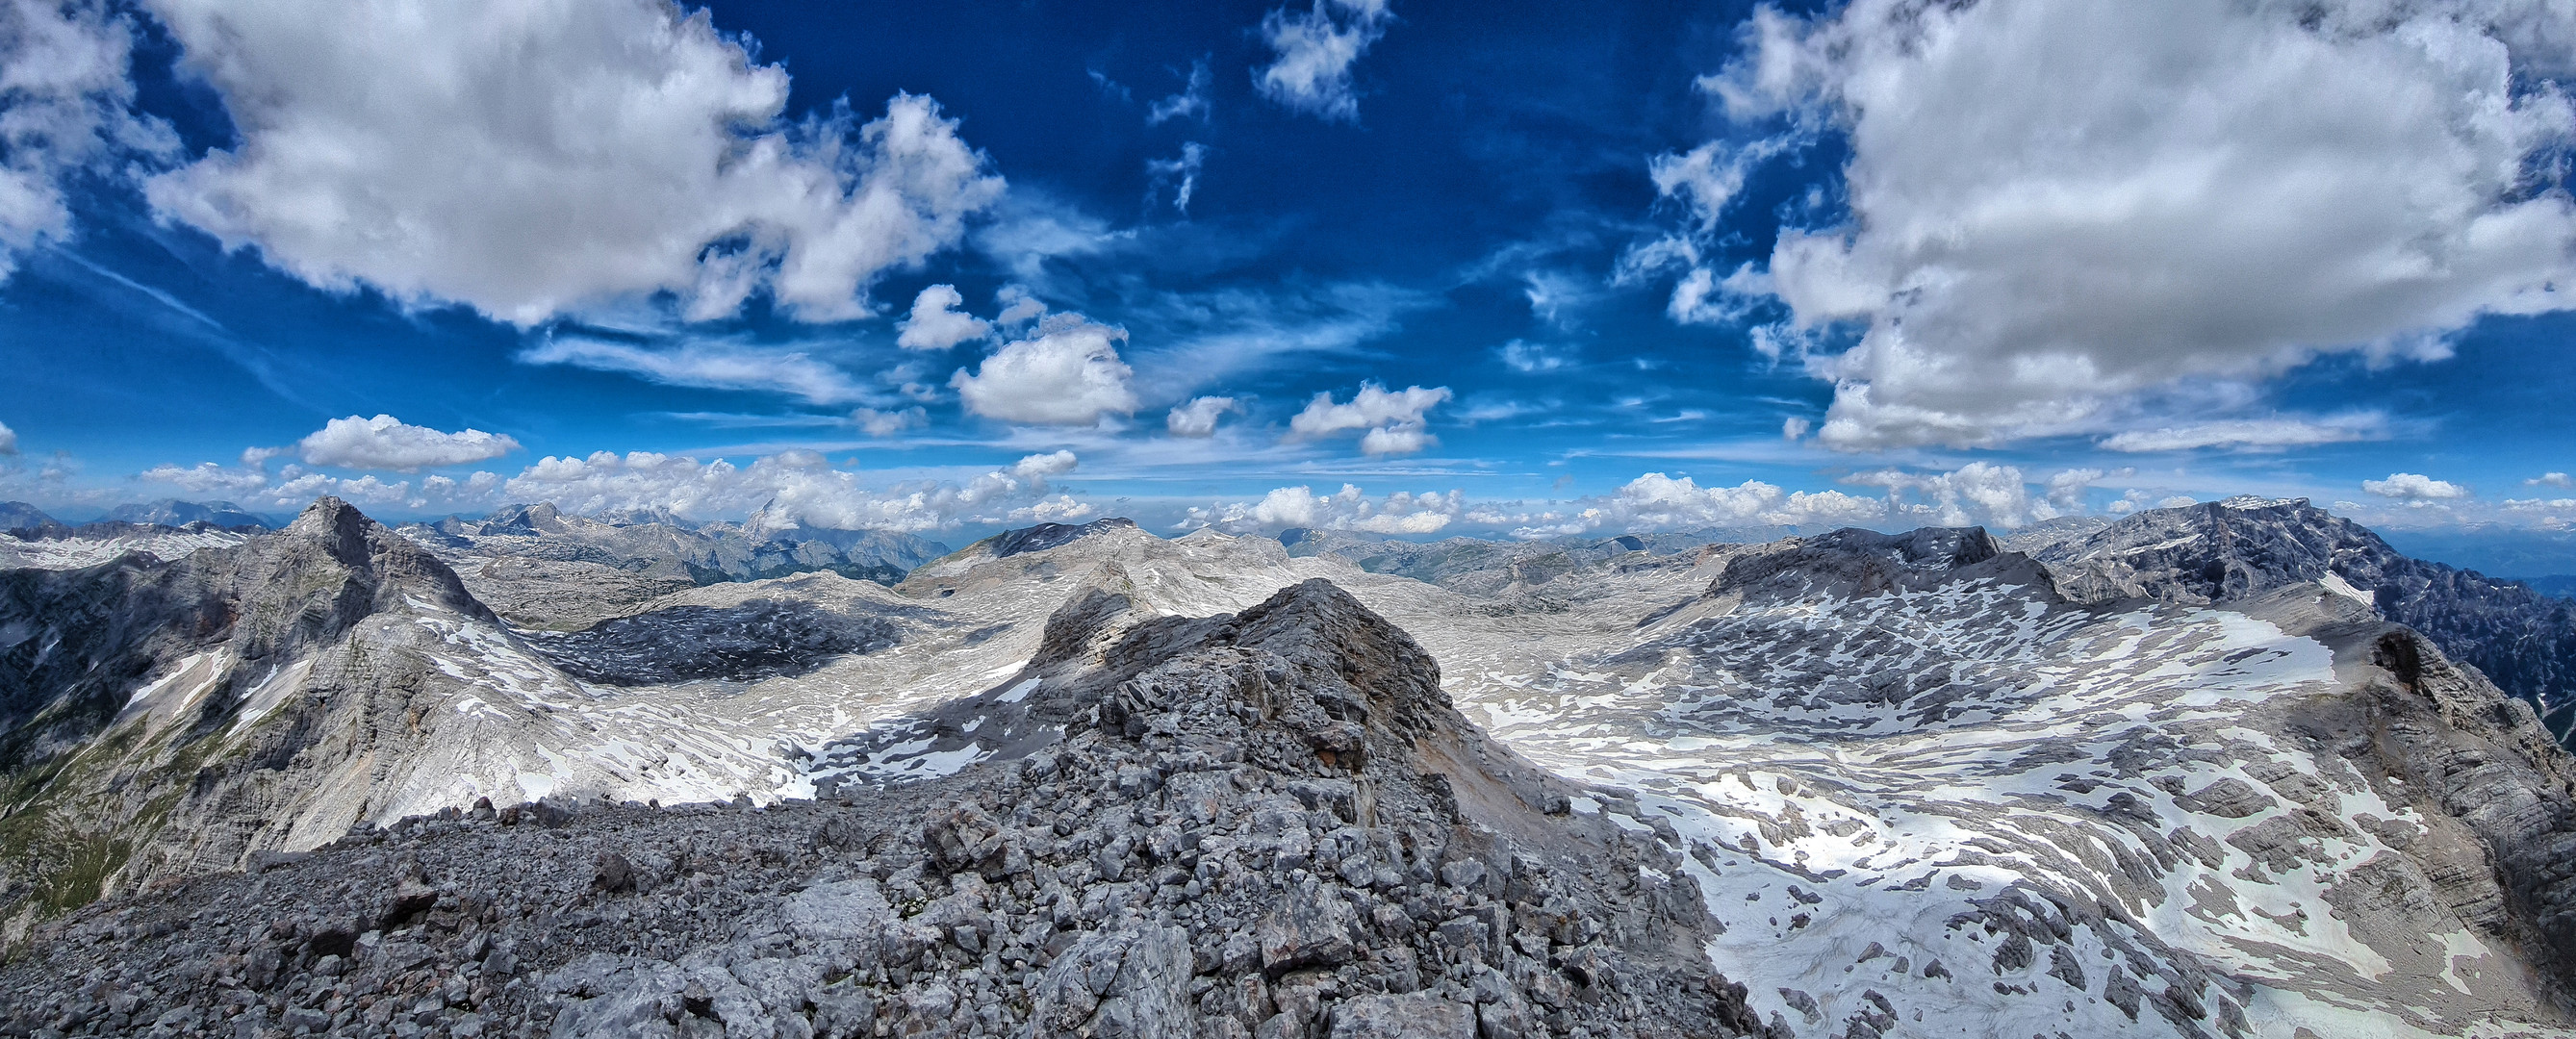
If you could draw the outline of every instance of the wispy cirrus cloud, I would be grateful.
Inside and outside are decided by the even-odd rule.
[[[2389,422],[2384,414],[2369,412],[2314,419],[2286,417],[2223,420],[2125,431],[2103,439],[2099,445],[2108,450],[2122,452],[2161,452],[2213,448],[2235,448],[2269,450],[2379,439],[2388,436]]]
[[[632,375],[663,384],[694,388],[779,393],[820,405],[871,401],[883,395],[841,369],[802,350],[709,340],[697,340],[659,346],[562,332],[531,345],[516,355],[522,363],[571,366]]]

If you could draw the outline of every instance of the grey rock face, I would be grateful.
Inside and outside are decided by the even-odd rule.
[[[2069,597],[2086,603],[2140,597],[2190,604],[2239,601],[2298,583],[2338,580],[2369,599],[2383,617],[2422,632],[2449,657],[2475,667],[2504,690],[2540,705],[2563,740],[2576,728],[2576,602],[2544,596],[2525,585],[2402,556],[2372,531],[2300,501],[2235,500],[2138,513],[2083,539],[2056,543],[2039,552]]]
[[[167,866],[181,871],[240,861],[248,834],[235,821],[278,795],[293,798],[311,791],[275,781],[307,749],[342,735],[368,696],[293,706],[264,729],[237,726],[255,690],[284,669],[306,665],[378,614],[428,608],[487,622],[493,618],[436,559],[337,500],[325,498],[274,535],[166,564],[132,555],[80,571],[0,570],[0,767],[18,786],[6,842],[0,842],[0,874],[9,881],[0,914],[23,919],[43,905],[79,904],[136,859],[173,855]],[[340,660],[361,692],[400,698],[405,684],[369,670],[421,666],[398,659]],[[185,818],[177,830],[216,841],[148,854],[163,827]],[[111,728],[124,734],[114,748],[97,743]],[[228,820],[210,832],[197,824]]]
[[[587,680],[619,685],[662,683],[708,678],[743,680],[808,673],[840,655],[880,651],[897,643],[901,629],[888,621],[824,610],[802,603],[755,599],[733,607],[678,606],[607,620],[577,632],[539,639],[533,644],[570,673]]]
[[[1118,530],[1136,529],[1136,524],[1132,520],[1112,517],[1077,525],[1042,523],[1032,527],[1007,531],[977,545],[997,558],[1055,548],[1080,538]]]
[[[1315,581],[1232,617],[1160,618],[1095,600],[1066,616],[1037,670],[1069,724],[1058,742],[1015,760],[990,760],[942,781],[854,789],[832,803],[747,809],[513,807],[485,819],[459,813],[411,820],[245,874],[202,876],[46,923],[23,957],[0,967],[0,1033],[122,1034],[166,1021],[223,1027],[573,1036],[1469,1036],[1474,1035],[1719,1036],[1766,1031],[1701,957],[1699,895],[1669,855],[1606,824],[1547,814],[1515,794],[1545,785],[1458,717],[1420,647],[1338,589]],[[626,865],[622,884],[600,881],[611,858]]]
[[[1799,599],[1846,598],[1923,591],[1950,584],[1985,581],[2031,586],[2054,598],[2048,571],[2017,553],[2007,553],[1983,528],[1925,528],[1896,536],[1852,528],[1790,542],[1789,547],[1745,555],[1730,562],[1706,594],[1713,598],[1735,597],[1744,601],[1775,602]]]

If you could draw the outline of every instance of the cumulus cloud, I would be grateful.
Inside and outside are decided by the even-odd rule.
[[[1790,492],[1766,482],[1749,480],[1735,486],[1700,487],[1690,476],[1677,478],[1659,472],[1640,475],[1610,495],[1580,499],[1566,506],[1533,510],[1477,509],[1479,518],[1513,526],[1514,536],[1537,537],[1574,534],[1778,525],[1834,527],[1875,522],[1887,516],[1887,506],[1879,500],[1836,491]]]
[[[351,479],[318,474],[303,475],[287,480],[265,493],[280,504],[301,503],[326,495],[338,497],[361,506],[406,504],[413,499],[410,481],[384,482],[372,473]]]
[[[982,339],[991,333],[991,324],[958,309],[963,304],[963,297],[952,285],[940,284],[927,287],[916,296],[907,319],[901,323],[897,344],[907,350],[942,350],[970,340]]]
[[[1190,437],[1207,437],[1213,435],[1221,416],[1238,409],[1238,403],[1233,397],[1201,395],[1171,409],[1167,416],[1167,429],[1173,436]]]
[[[2362,489],[2367,493],[2382,497],[2420,503],[2467,498],[2471,493],[2469,489],[2461,485],[2412,473],[2393,473],[2385,479],[2362,481]]]
[[[1360,488],[1346,483],[1338,492],[1317,496],[1308,485],[1273,489],[1259,500],[1193,508],[1178,526],[1191,529],[1209,526],[1236,531],[1313,528],[1402,535],[1430,534],[1439,531],[1460,517],[1465,502],[1460,491],[1414,493],[1399,491],[1381,498],[1370,498]]]
[[[67,241],[74,231],[65,192],[67,181],[82,174],[104,174],[131,158],[164,159],[176,153],[177,139],[167,124],[132,112],[135,89],[127,73],[133,34],[126,19],[98,0],[0,0],[0,281],[14,272],[18,256],[42,243]]]
[[[724,342],[689,342],[666,347],[567,335],[552,336],[523,350],[516,359],[529,364],[558,364],[635,375],[655,382],[684,387],[782,393],[817,404],[841,404],[868,398],[872,393],[839,368],[801,352]]]
[[[269,486],[269,474],[254,468],[225,467],[213,462],[204,462],[190,468],[166,463],[137,474],[139,480],[169,484],[194,494],[220,493],[237,497],[248,496]]]
[[[1335,403],[1329,392],[1320,392],[1290,421],[1292,437],[1320,437],[1351,430],[1368,430],[1361,439],[1362,451],[1371,454],[1396,454],[1416,452],[1436,441],[1425,432],[1427,411],[1453,397],[1449,387],[1424,388],[1415,385],[1393,393],[1377,383],[1363,383],[1349,403]]]
[[[794,123],[783,119],[790,78],[780,65],[756,65],[742,42],[714,28],[708,13],[654,0],[481,0],[397,10],[318,0],[245,4],[205,0],[153,0],[151,5],[184,48],[184,64],[221,94],[240,142],[150,180],[146,193],[161,216],[197,227],[312,284],[340,291],[367,284],[411,305],[453,300],[524,327],[581,306],[670,292],[692,320],[731,316],[753,292],[765,290],[789,313],[811,321],[864,317],[868,287],[885,271],[914,264],[960,240],[966,219],[996,200],[1004,186],[930,98],[900,93],[864,125],[844,104]]]
[[[2566,472],[2546,472],[2538,477],[2524,481],[2527,486],[2547,486],[2561,488],[2576,488],[2576,482]],[[0,433],[5,433],[5,427],[0,427]],[[5,438],[0,438],[0,442],[5,442]]]
[[[2085,509],[2087,492],[2097,482],[2110,475],[2130,476],[2133,471],[2123,470],[2116,475],[2097,468],[2073,468],[2053,474],[2045,481],[2046,490],[2044,495],[2045,511],[2053,513],[2082,513]],[[2053,518],[2053,514],[2036,516],[2041,519]],[[2040,506],[2034,506],[2034,514],[2042,510]]]
[[[927,424],[927,414],[924,408],[917,406],[906,409],[883,411],[871,408],[859,408],[853,414],[853,419],[867,435],[874,437],[886,437]]]
[[[19,454],[18,436],[15,431],[4,423],[0,423],[0,456],[14,456]]]
[[[329,420],[324,428],[303,438],[298,445],[300,456],[306,464],[359,469],[389,469],[409,472],[486,461],[521,449],[515,438],[472,429],[451,433],[405,423],[386,413],[369,419],[353,416]]]
[[[2562,310],[2575,273],[2576,203],[2547,184],[2576,127],[2568,97],[2540,75],[2569,65],[2565,19],[2533,4],[2308,4],[2198,0],[2152,5],[2112,2],[1935,4],[1858,0],[1810,20],[1763,8],[1744,27],[1744,57],[1701,83],[1742,127],[1781,126],[1787,143],[1837,129],[1848,143],[1846,224],[1784,231],[1768,259],[1767,284],[1803,328],[1854,327],[1855,345],[1801,358],[1836,394],[1820,438],[1847,450],[1921,443],[1969,445],[2108,428],[2139,395],[2195,381],[2259,381],[2326,351],[2359,350],[2378,358],[2446,356],[2443,338],[2482,316]],[[1734,155],[1721,148],[1660,161],[1657,182],[1697,207],[1685,237],[1699,234],[1734,188]],[[1690,286],[1706,301],[1719,273],[1689,254]]]
[[[290,465],[272,476],[253,466],[227,467],[208,462],[191,468],[165,464],[137,475],[139,479],[170,484],[196,495],[218,495],[270,507],[296,508],[326,493],[364,505],[420,509],[469,510],[513,502],[552,502],[571,513],[665,510],[692,521],[742,516],[762,509],[773,522],[842,529],[933,530],[968,524],[1069,521],[1093,514],[1092,505],[1055,490],[1050,482],[1076,469],[1079,460],[1070,450],[1035,454],[962,480],[914,480],[874,486],[858,471],[835,468],[820,453],[790,451],[738,463],[644,452],[542,458],[511,477],[481,470],[461,478],[441,474],[389,483],[373,474],[340,478]]]
[[[1270,11],[1263,21],[1258,34],[1276,56],[1272,64],[1254,71],[1255,86],[1262,96],[1292,110],[1311,114],[1328,121],[1358,121],[1358,104],[1351,71],[1354,64],[1383,34],[1392,17],[1386,0],[1316,0],[1310,12],[1296,12],[1284,7]]]
[[[2033,501],[2023,472],[2016,467],[1976,462],[1946,473],[1918,473],[1892,469],[1856,474],[1849,478],[1852,483],[1888,487],[1891,514],[1925,519],[1943,526],[1991,525],[2009,529],[2027,525],[2033,518]]]
[[[2274,449],[2375,439],[2386,436],[2386,417],[2374,413],[2320,419],[2280,418],[2226,420],[2121,432],[2099,442],[2104,449],[2123,452],[2164,452],[2216,447],[2236,447],[2252,449]]]
[[[969,412],[1013,423],[1074,426],[1095,424],[1106,414],[1131,414],[1140,406],[1129,385],[1132,373],[1116,351],[1116,343],[1127,338],[1124,329],[1095,323],[1077,313],[1047,317],[1028,337],[1010,342],[983,361],[975,375],[959,369],[950,380]]]
[[[1090,506],[1063,494],[1050,495],[1049,479],[1073,470],[1078,460],[1067,450],[1031,456],[960,482],[911,482],[880,489],[866,486],[860,473],[832,467],[819,453],[792,451],[757,459],[747,466],[646,452],[544,458],[501,484],[498,495],[511,501],[549,501],[575,514],[663,508],[685,518],[706,519],[764,508],[772,518],[825,528],[924,531],[968,523],[1056,521],[1090,514]]]

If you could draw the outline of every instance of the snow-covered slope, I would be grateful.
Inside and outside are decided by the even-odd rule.
[[[1855,1020],[1895,1034],[2071,1034],[2458,1034],[2562,1023],[2532,965],[2563,972],[2565,882],[2517,894],[2463,866],[2489,854],[2534,872],[2458,807],[2497,799],[2526,801],[2532,817],[2497,828],[2526,845],[2576,844],[2565,758],[2539,743],[2536,720],[2487,689],[2469,711],[2412,689],[2374,659],[2384,638],[2429,651],[2339,594],[2311,584],[2232,611],[2140,604],[2102,610],[2065,604],[2043,579],[1970,556],[1909,555],[1897,539],[1850,533],[1740,559],[1694,608],[1533,672],[1447,657],[1452,695],[1501,740],[1568,775],[1637,790],[1667,838],[1688,846],[1712,913],[1727,926],[1710,955],[1794,1029],[1840,1035]],[[2411,725],[2515,767],[2480,779],[2417,764],[2378,742]]]
[[[88,524],[77,528],[51,527],[38,530],[0,532],[0,569],[29,568],[64,570],[95,566],[129,553],[160,561],[178,560],[202,548],[225,548],[241,544],[255,535],[243,529],[227,529],[200,522],[178,527],[121,523]]]
[[[2097,593],[2097,571],[2041,565],[1975,530],[1835,534],[1756,545],[1598,553],[1576,577],[1447,588],[1212,530],[1166,541],[1124,523],[1051,528],[988,540],[920,568],[895,588],[825,573],[683,588],[564,631],[523,630],[492,614],[429,556],[334,503],[277,536],[159,568],[129,559],[112,589],[51,577],[0,623],[0,666],[30,668],[43,617],[83,602],[145,634],[91,646],[20,677],[30,693],[95,673],[85,697],[120,696],[87,743],[51,729],[82,789],[134,789],[132,796],[50,795],[44,818],[154,820],[163,828],[123,876],[240,864],[251,849],[311,847],[353,823],[522,798],[761,802],[931,781],[1051,747],[1074,721],[1049,669],[1096,600],[1136,620],[1239,613],[1311,578],[1326,578],[1418,641],[1458,710],[1520,756],[1586,785],[1559,805],[1676,853],[1711,914],[1705,953],[1780,1035],[2560,1035],[2576,938],[2576,768],[2527,709],[2378,611],[2384,602],[2331,566],[2200,597]],[[1084,635],[1095,656],[1167,649]],[[2122,546],[2145,523],[2080,539]],[[115,605],[178,598],[191,610]]]
[[[2498,686],[2541,707],[2561,737],[2576,738],[2576,602],[2546,596],[2525,585],[2404,556],[2367,528],[2314,507],[2305,500],[2238,499],[2138,513],[2082,538],[2060,541],[2033,553],[2057,574],[2069,596],[2097,603],[2134,595],[2187,604],[2227,603],[2297,583],[2320,582],[2368,601],[2381,616],[2422,632],[2452,658],[2473,665]]]

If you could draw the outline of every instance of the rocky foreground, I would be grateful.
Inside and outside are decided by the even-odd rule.
[[[754,806],[482,806],[349,837],[307,854],[261,854],[250,872],[183,879],[49,923],[0,974],[0,1035],[897,1036],[1714,1036],[1764,1033],[1737,986],[1708,971],[1701,893],[1670,853],[1599,816],[1566,812],[1573,789],[1487,740],[1452,709],[1431,660],[1412,640],[1330,584],[1315,580],[1232,617],[1147,617],[1113,586],[1088,589],[1050,621],[1043,652],[1000,695],[1065,725],[1063,741],[1026,756],[994,758],[936,784],[846,789],[829,802]]]

